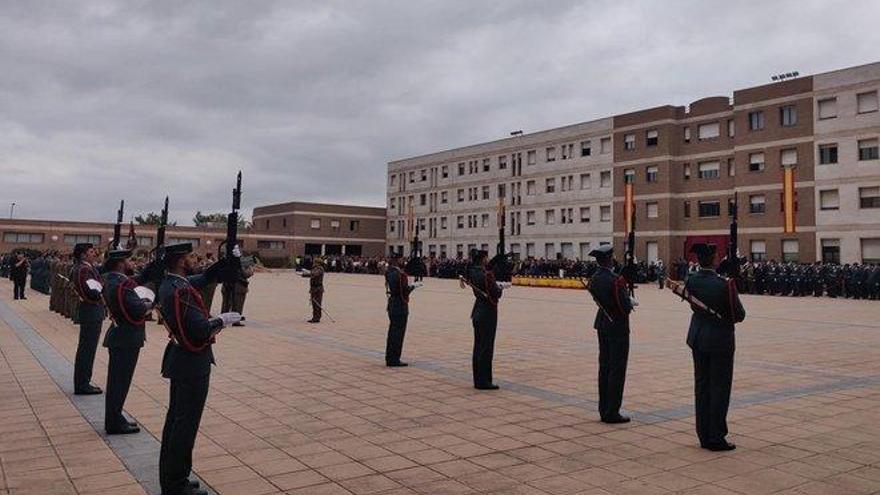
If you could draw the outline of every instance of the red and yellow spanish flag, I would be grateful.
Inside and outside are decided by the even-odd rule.
[[[783,207],[784,229],[784,233],[792,233],[796,231],[795,220],[795,197],[794,168],[784,168],[783,185]]]
[[[629,234],[632,229],[632,225],[634,214],[635,205],[634,202],[634,194],[633,185],[630,181],[624,184],[624,212],[625,234]]]

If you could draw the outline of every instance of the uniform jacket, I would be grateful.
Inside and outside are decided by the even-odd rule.
[[[101,298],[101,292],[88,287],[87,281],[91,279],[101,282],[102,278],[96,269],[90,264],[81,262],[77,262],[72,267],[69,278],[80,301],[78,311],[80,323],[98,323],[102,322],[105,316],[105,312],[104,305]]]
[[[735,348],[735,341],[734,328],[735,324],[744,320],[745,312],[734,284],[730,284],[727,280],[717,275],[713,270],[702,269],[685,283],[685,287],[689,293],[726,318],[724,321],[692,305],[693,314],[691,320],[687,338],[687,345],[695,350],[703,352],[733,352]]]
[[[122,348],[139,348],[143,346],[145,341],[145,319],[150,311],[149,306],[135,293],[134,289],[138,284],[136,280],[118,272],[110,272],[105,277],[103,294],[112,323],[105,336],[103,344],[105,347]]]
[[[503,289],[496,283],[493,273],[478,266],[470,268],[469,275],[469,280],[472,286],[475,301],[472,311],[472,318],[484,315],[495,315],[497,311],[498,302],[502,296]]]
[[[310,293],[324,292],[323,282],[324,274],[324,269],[319,266],[315,266],[310,273]]]
[[[632,302],[628,294],[626,280],[623,276],[616,274],[609,269],[601,266],[593,275],[590,280],[590,290],[599,305],[594,321],[594,329],[605,332],[621,333],[630,331],[629,316],[633,309]]]
[[[397,267],[390,267],[385,274],[385,280],[388,293],[388,300],[387,309],[390,314],[408,314],[408,309],[409,296],[413,289],[409,284],[409,280],[406,272]]]
[[[222,327],[222,322],[218,319],[210,317],[199,292],[201,288],[210,281],[202,275],[196,275],[187,278],[170,273],[165,276],[158,293],[159,307],[167,327],[171,335],[171,339],[166,348],[162,364],[162,375],[167,378],[180,379],[202,376],[210,373],[210,367],[214,362],[212,346],[216,332]]]

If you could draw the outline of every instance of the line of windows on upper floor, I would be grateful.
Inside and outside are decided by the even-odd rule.
[[[437,174],[442,179],[447,179],[454,173],[459,177],[490,172],[494,169],[499,170],[504,170],[521,167],[524,153],[526,165],[531,166],[537,165],[539,156],[538,150],[534,149],[523,152],[519,152],[459,162],[454,165],[443,165],[439,167],[430,167],[415,171],[389,174],[389,187],[397,187],[405,191],[405,183],[413,184],[419,182],[436,181],[433,175]],[[579,157],[588,157],[593,155],[594,145],[592,139],[579,141],[579,151],[575,149],[576,142],[544,147],[541,157],[544,163],[550,163],[559,160],[570,160]],[[603,154],[611,153],[611,137],[601,137],[598,144],[598,153]]]

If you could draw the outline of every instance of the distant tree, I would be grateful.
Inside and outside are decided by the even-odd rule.
[[[193,224],[198,227],[223,224],[225,226],[227,219],[227,214],[221,212],[215,213],[203,214],[198,210],[193,219]],[[248,224],[247,220],[241,216],[238,220],[238,226],[242,229],[247,228]]]
[[[150,212],[145,215],[139,215],[135,216],[134,221],[139,225],[159,225],[161,217],[160,215],[154,212]],[[178,223],[169,221],[167,226],[176,226]]]

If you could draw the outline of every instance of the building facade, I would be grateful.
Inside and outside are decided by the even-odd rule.
[[[344,254],[356,256],[372,256],[384,254],[385,248],[385,240],[384,229],[386,217],[386,208],[359,206],[297,202],[254,207],[251,232],[255,235],[279,237],[274,242],[264,244],[260,251],[262,255],[270,256],[274,253],[288,253],[294,256],[313,255],[335,255]]]
[[[467,247],[491,247],[498,238],[494,204],[500,196],[508,207],[507,252],[538,258],[585,258],[591,246],[611,241],[622,250],[629,222],[623,211],[634,211],[637,259],[668,262],[686,255],[694,242],[714,243],[722,253],[727,244],[730,223],[736,211],[739,226],[738,247],[741,255],[757,260],[869,262],[880,260],[880,163],[877,156],[880,115],[877,110],[880,63],[862,66],[734,91],[732,96],[707,97],[684,106],[664,106],[622,114],[596,121],[388,163],[388,215],[387,236],[389,248],[408,252],[412,229],[407,229],[409,215],[416,218],[425,253],[456,255],[466,253]],[[632,198],[628,207],[625,184],[631,184]]]

